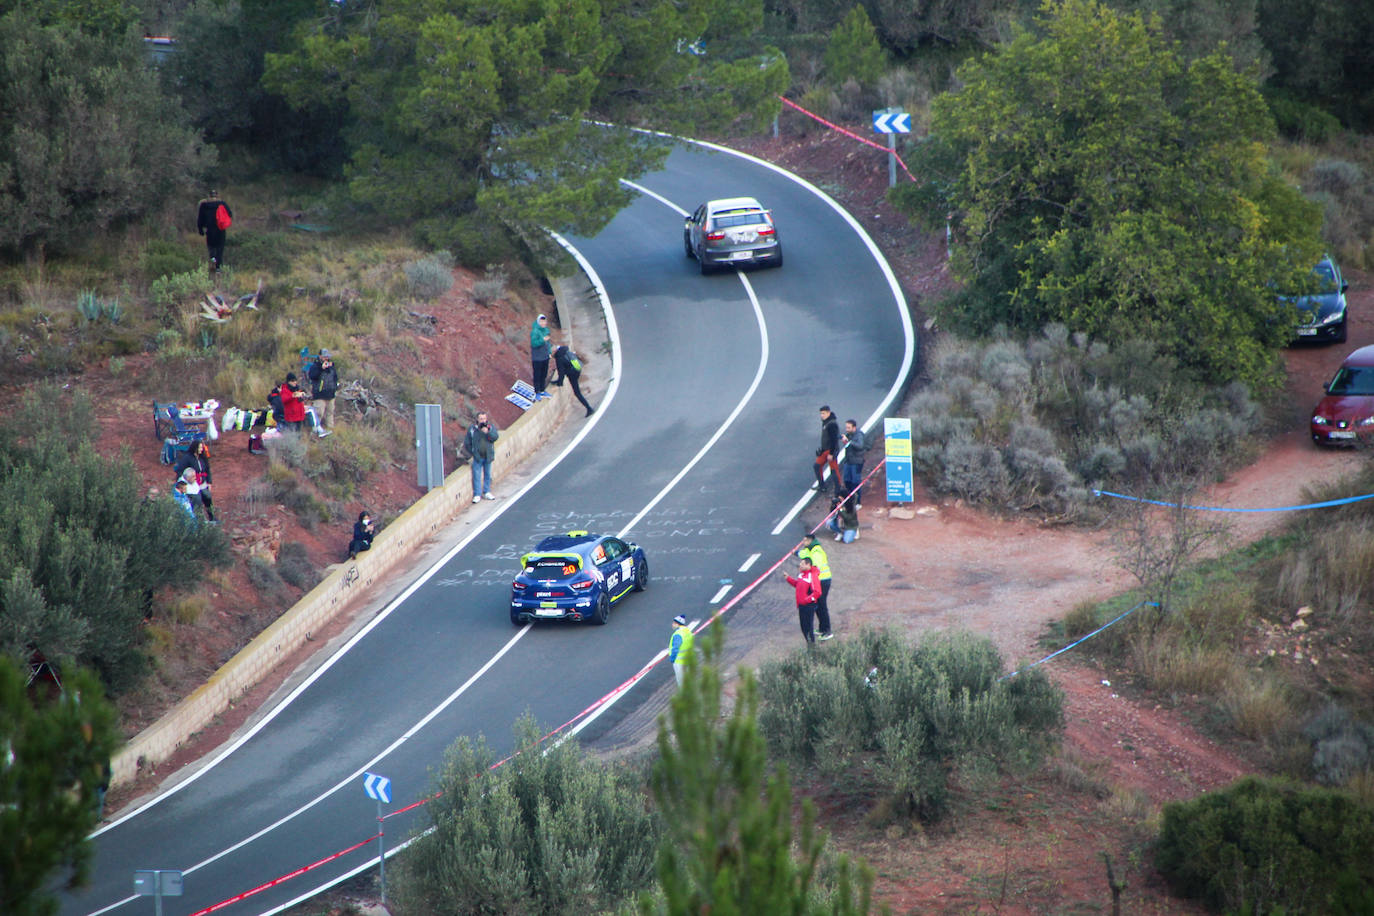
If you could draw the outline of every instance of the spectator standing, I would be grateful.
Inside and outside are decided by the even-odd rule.
[[[550,347],[549,340],[551,333],[547,323],[547,315],[540,313],[531,327],[530,339],[533,385],[536,401],[551,398],[546,389],[550,356]]]
[[[212,478],[208,445],[203,440],[192,444],[176,466],[178,473],[187,479],[186,493],[188,497],[198,496],[208,521],[215,522],[212,495]]]
[[[839,450],[839,425],[838,420],[827,404],[819,408],[821,428],[820,446],[816,451],[814,467],[816,482],[811,489],[820,490],[824,484],[824,474],[827,467],[830,469],[835,495],[841,495],[842,486],[839,468],[835,457]]]
[[[491,492],[491,468],[495,453],[495,443],[499,437],[499,431],[486,412],[480,412],[465,434],[464,447],[471,457],[472,469],[472,490],[474,503],[480,502],[484,498],[488,500],[496,499]]]
[[[831,572],[827,556],[817,537],[812,533],[808,543],[798,551],[798,558],[809,559],[816,574],[820,591],[815,610],[820,629],[819,639],[823,641],[833,637],[828,609],[828,596],[831,584]]]
[[[693,652],[694,635],[684,615],[676,615],[673,620],[673,628],[668,651],[668,658],[673,667],[676,683],[680,689],[683,685],[686,666]]]
[[[187,482],[184,477],[178,477],[175,481],[171,495],[173,499],[179,507],[183,509],[192,520],[196,520],[196,513],[190,498],[187,493]]]
[[[197,224],[198,233],[205,237],[209,256],[209,273],[212,278],[216,276],[223,260],[227,230],[232,220],[232,211],[220,197],[217,190],[211,189],[207,198],[201,200],[198,205]]]
[[[355,560],[358,553],[369,550],[375,534],[375,525],[368,512],[362,511],[354,525],[352,538],[348,550],[348,560]]]
[[[280,389],[280,396],[282,404],[283,421],[286,428],[299,432],[305,419],[305,404],[306,396],[300,387],[298,379],[294,372],[287,372],[285,383]]]
[[[338,374],[331,353],[327,348],[321,348],[318,358],[311,364],[307,372],[311,385],[312,399],[317,421],[316,433],[322,437],[329,434],[335,420],[334,403],[339,381]]]
[[[813,619],[821,589],[816,573],[809,558],[803,557],[800,561],[800,568],[798,577],[786,576],[786,582],[794,587],[800,626],[805,642],[813,645],[816,641],[813,625]]]
[[[853,418],[845,421],[842,440],[845,450],[844,463],[842,467],[843,491],[846,495],[853,494],[855,510],[861,508],[863,471],[868,447],[866,437]]]
[[[580,358],[567,345],[560,345],[553,351],[553,358],[557,375],[552,384],[561,387],[565,379],[569,382],[576,398],[585,407],[585,416],[590,416],[594,413],[594,409],[589,403],[581,392],[579,383],[582,365]]]

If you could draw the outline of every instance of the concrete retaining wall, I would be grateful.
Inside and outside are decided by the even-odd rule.
[[[185,740],[208,725],[237,698],[307,641],[307,634],[318,631],[356,599],[367,594],[371,586],[410,557],[413,549],[427,541],[472,503],[471,470],[465,465],[447,476],[444,486],[424,495],[377,535],[370,550],[335,570],[210,677],[208,681],[125,745],[112,760],[112,786],[133,780],[143,769],[168,759]],[[499,436],[496,465],[510,467],[533,455],[557,428],[574,399],[562,397],[536,403]]]

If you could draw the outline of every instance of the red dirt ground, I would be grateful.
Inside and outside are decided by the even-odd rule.
[[[897,913],[1085,913],[1110,911],[1102,852],[1111,854],[1119,877],[1127,878],[1126,913],[1200,913],[1200,909],[1169,897],[1150,867],[1139,822],[1162,803],[1221,786],[1252,768],[1241,756],[1206,739],[1180,713],[1122,695],[1102,682],[1112,678],[1069,654],[1048,667],[1066,694],[1066,768],[1079,775],[1050,775],[960,792],[953,829],[879,831],[863,823],[859,807],[803,780],[798,788],[815,799],[839,848],[864,856],[877,869],[879,897]],[[964,626],[992,635],[1009,660],[1038,657],[1037,639],[1047,625],[1081,601],[1105,597],[1133,583],[1114,562],[1107,532],[1043,526],[1032,520],[997,520],[958,503],[918,496],[918,516],[902,521],[870,505],[858,544],[832,549],[837,633],[869,623],[916,629]],[[838,196],[888,254],[922,328],[921,303],[951,283],[943,268],[943,239],[917,235],[882,200],[887,168],[878,152],[829,134],[800,141],[759,140],[735,145],[794,170]],[[1214,489],[1208,498],[1218,504],[1254,507],[1300,502],[1303,483],[1333,478],[1357,464],[1358,455],[1314,450],[1301,427],[1307,411],[1346,351],[1374,340],[1374,298],[1366,276],[1351,272],[1351,342],[1346,346],[1290,350],[1289,428],[1259,460]],[[128,728],[137,729],[194,686],[282,610],[254,596],[240,565],[212,594],[217,627],[196,629],[196,656],[124,710]],[[437,334],[421,341],[424,362],[446,376],[459,366],[480,366],[482,391],[500,392],[523,363],[523,348],[493,343],[510,320],[528,326],[530,315],[504,315],[474,307],[461,281],[441,302],[425,307],[439,318]],[[216,497],[231,535],[279,524],[282,541],[301,541],[317,566],[338,560],[348,530],[343,518],[324,531],[306,531],[282,507],[268,507],[263,517],[249,517],[234,495],[262,474],[263,459],[246,456],[241,432],[220,441],[215,453]],[[164,486],[170,475],[157,462],[146,402],[102,372],[92,371],[78,380],[104,410],[102,449],[131,444],[148,485]],[[161,770],[164,775],[221,743],[314,647],[304,650]],[[367,483],[367,508],[383,516],[397,512],[419,494],[411,469],[393,468]],[[749,656],[754,662],[792,647],[796,638],[790,625],[774,627]],[[1237,538],[1251,539],[1279,522],[1277,515],[1245,515],[1234,526]],[[515,408],[492,397],[497,422],[509,423]],[[349,356],[367,341],[336,344],[346,374]],[[494,333],[468,333],[474,323]]]

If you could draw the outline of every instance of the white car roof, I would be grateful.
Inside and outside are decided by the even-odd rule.
[[[760,210],[764,209],[756,199],[745,197],[732,198],[709,201],[707,205],[708,212],[715,214],[725,211],[736,210]]]

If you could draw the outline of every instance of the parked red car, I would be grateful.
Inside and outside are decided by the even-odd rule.
[[[1348,355],[1326,388],[1327,395],[1314,407],[1310,423],[1310,430],[1314,442],[1331,444],[1354,443],[1361,439],[1374,440],[1374,346],[1365,346]]]

